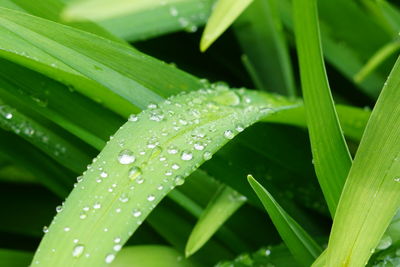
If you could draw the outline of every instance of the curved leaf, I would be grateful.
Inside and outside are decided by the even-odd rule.
[[[68,266],[72,264],[76,266],[86,266],[91,265],[102,266],[114,259],[116,252],[113,248],[115,237],[121,245],[127,240],[161,199],[174,187],[183,183],[185,177],[195,170],[204,161],[211,158],[212,154],[246,127],[255,122],[262,116],[278,110],[290,107],[293,103],[274,97],[241,90],[232,91],[222,87],[215,90],[209,89],[173,97],[159,106],[151,104],[148,110],[141,113],[138,117],[134,116],[118,131],[84,174],[83,178],[66,200],[63,210],[54,219],[37,252],[33,264],[44,266]],[[52,253],[53,248],[56,252]]]

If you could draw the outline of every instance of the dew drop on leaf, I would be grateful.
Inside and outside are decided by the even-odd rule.
[[[140,214],[142,214],[140,210],[136,209],[135,208],[132,212],[132,214],[134,217],[138,217],[142,215]]]
[[[112,262],[115,258],[115,255],[113,254],[108,254],[105,258],[105,262],[108,264]]]
[[[183,151],[181,155],[181,159],[185,161],[189,161],[190,160],[193,158],[193,154],[189,151]]]
[[[129,171],[129,179],[133,181],[134,180],[139,180],[137,179],[141,178],[142,172],[140,168],[136,166],[132,167]],[[140,183],[139,181],[138,183]]]
[[[73,257],[77,258],[81,256],[83,254],[85,247],[84,245],[79,244],[77,245],[73,248],[72,255]]]
[[[183,185],[185,180],[184,181],[184,177],[180,175],[177,175],[174,180],[174,184],[177,186]]]
[[[118,159],[119,163],[125,165],[133,163],[135,160],[136,159],[132,151],[128,149],[121,150],[118,156]]]
[[[234,133],[230,130],[226,130],[224,133],[224,137],[228,139],[233,139],[234,137]]]

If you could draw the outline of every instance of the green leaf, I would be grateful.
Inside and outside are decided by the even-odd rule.
[[[399,50],[400,50],[400,41],[395,41],[390,43],[389,43],[384,46],[375,53],[368,61],[359,72],[355,74],[354,79],[355,83],[360,83],[371,73],[388,58]]]
[[[64,7],[63,1],[59,0],[39,0],[34,2],[21,0],[0,0],[0,6],[30,13],[30,14],[61,23],[80,29],[90,32],[109,39],[115,41],[126,44],[122,40],[116,37],[110,33],[106,30],[95,24],[90,22],[86,22],[70,23],[60,20],[60,14]]]
[[[213,9],[212,13],[207,23],[200,42],[200,50],[204,52],[236,19],[248,6],[253,0],[232,1],[228,0],[218,0],[215,5]]]
[[[211,6],[215,0],[163,0],[161,5],[159,0],[142,0],[140,1],[72,1],[64,12],[64,16],[67,16],[71,20],[78,20],[86,17],[90,18],[114,34],[130,42],[142,40],[168,33],[180,30],[184,30],[190,32],[196,31],[198,26],[204,25],[211,12]],[[114,7],[122,10],[122,13],[115,13]],[[99,13],[93,11],[99,11],[105,15],[98,18]],[[76,18],[73,13],[79,13]],[[87,7],[91,5],[93,8]],[[86,7],[82,8],[84,4]]]
[[[7,249],[0,249],[0,266],[15,267],[21,267],[28,266],[32,258],[32,253],[28,252],[19,251]]]
[[[236,191],[226,186],[222,186],[218,191],[212,200],[211,200],[194,227],[186,244],[185,253],[187,257],[193,254],[203,246],[212,236],[246,201],[246,197],[242,196]]]
[[[84,168],[86,164],[90,159],[88,155],[84,153],[77,147],[74,144],[70,143],[51,129],[40,124],[9,106],[4,104],[0,99],[0,127],[5,130],[13,132],[33,144],[47,154],[66,167],[76,172],[81,172]]]
[[[314,165],[317,176],[332,216],[334,215],[344,183],[351,165],[351,157],[344,139],[335,108],[327,79],[322,53],[320,41],[316,0],[295,0],[293,4],[296,40],[298,54],[303,95],[305,103],[305,111],[310,138],[314,161]]]
[[[139,108],[145,108],[148,104],[161,101],[162,97],[182,91],[200,89],[204,85],[196,78],[158,61],[124,45],[101,38],[97,36],[49,21],[4,8],[0,8],[0,33],[5,37],[0,40],[0,55],[10,60],[24,65],[63,83],[71,85],[78,91],[102,103],[110,109],[126,116],[133,112],[137,112]],[[154,79],[154,73],[157,73],[158,79]],[[132,105],[137,106],[136,110]]]
[[[237,133],[236,128],[241,129],[257,121],[259,117],[294,104],[274,97],[241,90],[232,91],[222,87],[215,90],[204,90],[174,97],[161,104],[159,108],[154,104],[137,117],[133,117],[119,130],[90,167],[67,199],[62,212],[57,215],[44,238],[34,259],[44,266],[65,265],[75,264],[76,266],[103,265],[112,260],[115,254],[113,241],[116,237],[121,238],[121,244],[125,243],[129,236],[133,233],[159,201],[174,187],[183,183],[185,178]],[[72,242],[75,238],[79,239],[79,245]],[[56,248],[56,253],[50,253],[52,248]],[[88,252],[90,257],[82,256]]]
[[[234,24],[234,32],[245,55],[245,64],[251,64],[250,68],[254,68],[254,73],[250,71],[253,81],[258,89],[269,90],[292,96],[296,96],[296,91],[290,58],[282,24],[278,10],[276,0],[255,0],[241,15]]]
[[[280,235],[296,260],[304,266],[309,266],[322,251],[316,242],[302,229],[300,225],[287,214],[279,205],[269,193],[269,192],[250,175],[247,177],[248,181],[253,189],[254,190],[264,206],[272,220]]]
[[[118,255],[115,260],[110,266],[115,267],[157,267],[161,266],[170,267],[191,267],[198,266],[185,259],[184,259],[183,255],[171,247],[155,245],[147,245],[145,246],[132,246],[124,248]]]
[[[345,185],[335,217],[328,246],[327,257],[327,266],[360,266],[365,264],[370,256],[372,251],[377,245],[383,234],[400,205],[399,183],[400,171],[400,138],[400,89],[400,59],[395,64],[372,113]]]

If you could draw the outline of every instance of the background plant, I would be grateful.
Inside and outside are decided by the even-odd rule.
[[[271,264],[278,266],[364,266],[398,266],[398,206],[400,110],[399,67],[395,62],[399,47],[400,13],[397,3],[382,0],[348,1],[264,0],[242,1],[233,5],[228,1],[195,0],[135,1],[81,0],[77,1],[45,0],[36,1],[2,0],[0,4],[0,143],[1,209],[5,215],[0,224],[2,248],[0,252],[0,265],[77,266],[259,266]],[[57,215],[49,226],[55,205]],[[43,229],[45,235],[37,251]],[[205,54],[197,52],[200,43]],[[204,33],[199,30],[207,22]]]

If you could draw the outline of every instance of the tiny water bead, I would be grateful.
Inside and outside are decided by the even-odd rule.
[[[400,183],[400,175],[399,177],[395,177],[394,180],[395,182]]]
[[[173,164],[172,164],[171,168],[175,170],[177,170],[181,167],[177,164],[175,163]]]
[[[122,194],[119,199],[120,202],[125,203],[129,201],[129,198],[126,194]]]
[[[72,254],[72,256],[76,258],[80,257],[83,253],[85,249],[85,246],[81,244],[76,245],[73,249]]]
[[[151,202],[155,200],[155,196],[153,195],[149,195],[147,198],[148,201]]]
[[[123,245],[117,244],[113,246],[113,250],[117,252],[121,250],[122,246]]]
[[[128,119],[128,121],[134,122],[138,121],[138,116],[134,114],[131,114]]]
[[[97,202],[93,205],[94,210],[95,209],[100,209],[101,208],[101,204]]]
[[[234,138],[234,134],[233,131],[230,130],[226,130],[224,133],[224,137],[228,139],[233,139]]]
[[[112,263],[115,258],[115,255],[113,254],[109,254],[105,257],[105,261],[107,264]]]
[[[208,151],[206,151],[203,155],[203,159],[206,160],[210,160],[212,157],[212,153]]]
[[[129,174],[129,179],[133,181],[134,180],[135,180],[139,183],[142,183],[137,181],[141,180],[140,179],[142,174],[142,172],[141,168],[140,168],[136,166],[135,166],[131,168],[130,168],[129,172],[128,176]]]
[[[181,155],[181,159],[185,161],[187,161],[192,160],[193,156],[192,152],[188,151],[183,151]]]
[[[118,158],[119,163],[125,165],[133,163],[135,160],[136,159],[132,151],[128,149],[124,149],[119,153]]]
[[[64,227],[64,231],[67,232],[71,231],[70,230],[70,227]]]
[[[170,146],[167,148],[167,152],[172,155],[175,154],[177,154],[179,151],[177,147],[175,146]]]
[[[108,173],[104,171],[103,170],[100,174],[100,177],[105,178],[109,177],[108,176]]]
[[[47,226],[44,226],[42,230],[43,232],[44,233],[48,233],[49,230]]]
[[[135,208],[132,212],[132,214],[134,217],[138,217],[142,215],[140,214],[142,214],[140,210],[136,209]]]
[[[184,177],[180,175],[177,175],[174,180],[174,184],[177,186],[183,185],[185,180],[184,181]]]

